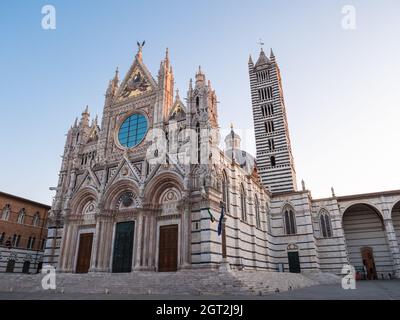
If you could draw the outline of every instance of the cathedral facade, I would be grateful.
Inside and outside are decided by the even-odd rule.
[[[393,191],[340,197],[335,195],[325,199],[314,199],[304,185],[298,191],[279,67],[272,52],[268,57],[262,50],[255,64],[250,57],[248,62],[258,161],[240,149],[240,137],[232,130],[224,140],[226,148],[221,151],[216,93],[200,68],[189,85],[185,99],[181,99],[178,91],[174,92],[174,76],[167,50],[155,80],[143,62],[141,44],[126,77],[120,83],[118,70],[108,85],[101,123],[96,118],[91,121],[88,107],[83,111],[80,121],[76,120],[68,131],[56,194],[50,213],[51,220],[44,261],[57,267],[60,272],[129,272],[139,270],[169,272],[190,268],[225,269],[248,269],[293,272],[320,271],[340,274],[344,265],[351,264],[366,279],[400,277],[400,191]]]

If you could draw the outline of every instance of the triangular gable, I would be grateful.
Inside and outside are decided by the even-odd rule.
[[[109,185],[113,184],[116,180],[121,179],[132,179],[141,184],[142,180],[140,173],[136,167],[131,164],[125,155],[124,155],[120,162],[118,166],[110,178],[107,183],[107,185]]]
[[[156,89],[157,85],[151,74],[141,60],[135,57],[135,60],[118,90],[116,102],[121,101],[126,99],[144,94],[152,91]]]
[[[84,187],[88,187],[89,186],[94,188],[98,190],[100,189],[100,182],[98,178],[94,172],[90,169],[92,168],[88,168],[85,173],[82,174],[83,178],[78,182],[74,191],[75,192],[76,192]]]
[[[186,114],[186,108],[182,102],[181,100],[176,100],[172,108],[171,109],[169,117],[172,118],[181,114]]]

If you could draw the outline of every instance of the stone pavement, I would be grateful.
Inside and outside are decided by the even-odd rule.
[[[32,293],[32,297],[57,293],[62,294],[66,297],[71,294],[130,295],[143,296],[158,295],[187,296],[261,296],[277,292],[282,292],[321,284],[340,283],[340,277],[331,274],[323,273],[299,274],[258,271],[244,271],[226,272],[195,270],[190,270],[171,273],[141,272],[135,272],[123,274],[101,273],[77,274],[56,274],[56,292],[45,293],[41,285],[42,275],[8,274],[0,274],[0,292],[7,294],[27,294]]]
[[[254,295],[152,295],[128,294],[122,294],[112,293],[108,294],[102,293],[70,293],[50,292],[46,291],[25,293],[23,292],[0,292],[0,300],[12,300],[16,299],[39,300],[189,300],[238,300],[400,300],[400,280],[381,280],[377,281],[358,281],[356,290],[343,290],[339,284],[321,285],[315,286],[279,293],[274,293],[262,296]]]

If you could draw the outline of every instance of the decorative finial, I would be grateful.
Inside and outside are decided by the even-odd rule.
[[[234,126],[232,122],[230,125],[231,131],[233,131]]]
[[[87,104],[86,107],[83,113],[84,114],[89,114],[89,108]]]
[[[139,40],[138,42],[137,40],[138,52],[141,52],[144,45],[145,45],[145,41],[144,41],[140,44]]]
[[[176,100],[179,99],[179,89],[176,89]]]
[[[199,64],[198,73],[198,74],[202,74],[201,67]]]
[[[166,51],[165,59],[168,60],[169,58],[169,49],[167,46]]]
[[[331,187],[332,198],[333,197],[337,196],[335,195],[335,191],[333,187]]]
[[[306,189],[305,183],[303,179],[301,182],[302,186],[302,191],[305,191]]]
[[[144,41],[140,44],[141,43],[137,41],[138,51],[136,55],[136,58],[139,60],[143,59],[142,58],[142,51],[144,44],[145,46],[145,41]]]

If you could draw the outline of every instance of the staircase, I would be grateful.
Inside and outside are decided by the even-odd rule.
[[[101,273],[77,274],[56,274],[56,291],[67,293],[101,293],[147,295],[263,295],[326,283],[339,283],[340,278],[330,274],[309,275],[260,271],[238,271],[226,272],[195,270],[189,270],[170,273],[142,272],[135,272],[123,274]],[[0,278],[0,292],[39,292],[43,290],[41,285],[42,275],[9,274],[1,273]]]

